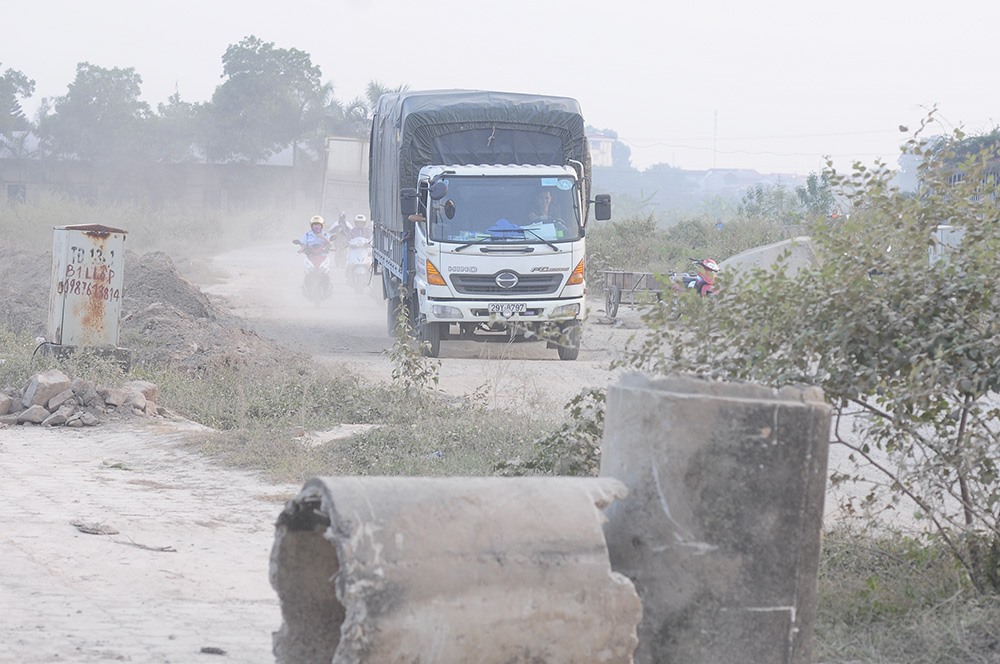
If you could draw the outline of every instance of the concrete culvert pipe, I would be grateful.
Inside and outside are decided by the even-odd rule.
[[[450,663],[571,662],[630,663],[637,643],[636,630],[642,614],[638,596],[630,580],[612,571],[602,528],[604,507],[625,495],[624,485],[612,478],[443,478],[330,477],[311,479],[279,515],[271,558],[271,582],[281,601],[283,624],[273,637],[276,662],[353,664],[364,662]]]
[[[681,375],[658,378],[627,374],[609,389],[601,461],[601,475],[618,478],[628,485],[628,497],[609,506],[606,530],[612,567],[632,579],[640,591],[644,612],[634,659],[639,664],[682,662],[689,664],[805,664],[810,661],[810,640],[814,621],[831,413],[820,390],[811,387],[773,389],[753,384],[710,381]]]

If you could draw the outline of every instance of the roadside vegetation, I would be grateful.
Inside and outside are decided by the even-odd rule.
[[[861,440],[836,427],[833,444],[848,446],[860,465],[879,451],[893,461],[855,509],[856,521],[825,533],[814,654],[815,662],[1000,663],[1000,490],[997,394],[1000,380],[997,356],[1000,221],[996,206],[995,141],[971,148],[962,133],[927,141],[918,132],[905,148],[921,159],[923,188],[916,196],[895,190],[886,166],[815,178],[813,191],[780,194],[780,210],[798,204],[797,214],[784,218],[767,211],[778,192],[754,192],[724,220],[701,213],[664,227],[643,213],[589,228],[592,280],[600,269],[660,272],[685,268],[688,257],[711,257],[721,261],[745,249],[801,234],[811,236],[821,262],[793,276],[781,266],[740,276],[722,275],[722,294],[716,301],[684,300],[679,321],[667,320],[663,307],[647,308],[643,333],[623,363],[655,374],[682,370],[720,379],[746,379],[771,385],[809,383],[821,386],[836,410],[838,427],[850,416],[867,424]],[[526,407],[502,413],[481,397],[448,398],[435,391],[436,364],[410,343],[393,348],[394,379],[391,385],[373,385],[358,375],[318,373],[305,358],[291,358],[273,372],[237,365],[197,375],[166,365],[143,365],[128,376],[154,381],[161,389],[161,405],[212,428],[198,444],[202,451],[225,462],[291,484],[323,474],[421,475],[596,474],[598,467],[605,395],[599,389],[582,393],[560,413],[540,417]],[[228,241],[196,228],[266,229],[281,223],[280,215],[258,213],[239,219],[212,219],[133,207],[86,207],[52,199],[36,205],[0,205],[0,227],[10,245],[38,250],[50,246],[52,225],[97,223],[128,228],[133,249],[163,251],[192,259],[256,239],[253,230]],[[112,383],[125,378],[116,365],[82,354],[60,362],[32,355],[36,341],[0,328],[0,387],[22,385],[33,372],[58,365],[69,374]],[[964,250],[933,266],[928,264],[929,236],[942,221],[966,229]],[[926,527],[913,534],[877,525],[868,515],[884,510],[909,509]],[[371,425],[335,442],[333,433],[341,424]],[[849,212],[833,219],[835,201]]]
[[[678,313],[655,303],[644,310],[645,328],[619,366],[658,374],[682,371],[722,380],[748,380],[767,385],[811,384],[822,387],[835,412],[832,445],[846,446],[856,467],[876,471],[837,473],[832,483],[861,482],[863,497],[845,506],[857,518],[825,534],[814,657],[817,662],[1000,662],[1000,442],[1000,364],[996,361],[1000,326],[1000,214],[997,207],[1000,164],[999,136],[971,137],[957,131],[927,138],[935,123],[932,114],[902,148],[921,179],[917,192],[899,191],[893,171],[883,164],[815,177],[799,197],[806,210],[786,224],[775,210],[788,208],[788,193],[751,191],[720,231],[699,218],[662,228],[650,218],[632,218],[592,230],[598,268],[659,272],[682,267],[686,255],[724,259],[746,247],[720,242],[729,229],[740,229],[760,244],[796,234],[810,235],[818,263],[794,274],[785,263],[739,275],[721,275],[722,295],[714,300],[682,299]],[[595,473],[599,466],[603,393],[579,398],[570,408],[580,417],[539,443],[526,466],[553,472]],[[931,264],[934,230],[944,223],[966,233],[960,249]],[[918,527],[905,533],[879,515],[912,516]],[[670,240],[692,229],[679,253]]]

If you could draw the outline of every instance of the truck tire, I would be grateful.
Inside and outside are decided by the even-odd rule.
[[[421,344],[421,350],[422,354],[428,357],[437,358],[440,352],[440,347],[442,332],[442,323],[429,323],[422,319],[418,324],[418,337]]]
[[[381,290],[386,302],[387,314],[387,333],[390,338],[395,338],[398,325],[398,321],[400,313],[400,292],[401,286],[398,281],[392,278],[388,271],[383,270],[381,274],[382,287]]]
[[[615,285],[608,286],[606,297],[605,309],[608,317],[614,319],[618,312],[621,299],[621,291],[619,287]]]
[[[580,349],[582,333],[582,328],[579,321],[574,321],[565,325],[562,329],[561,337],[557,345],[558,355],[560,360],[572,361],[578,358]]]

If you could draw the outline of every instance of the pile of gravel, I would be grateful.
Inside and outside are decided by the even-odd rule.
[[[71,378],[59,370],[49,370],[32,376],[25,388],[0,393],[0,427],[17,424],[29,425],[81,427],[98,425],[104,415],[111,413],[148,417],[161,417],[167,412],[155,404],[159,389],[156,384],[146,381],[128,381],[120,387],[105,387],[80,378]]]

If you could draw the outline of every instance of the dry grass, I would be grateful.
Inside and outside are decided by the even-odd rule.
[[[922,542],[900,535],[874,534],[843,529],[827,533],[824,541],[819,590],[819,610],[814,642],[814,661],[826,664],[884,663],[929,664],[997,664],[1000,660],[1000,597],[978,595],[955,566],[954,560],[943,547],[933,542]]]

